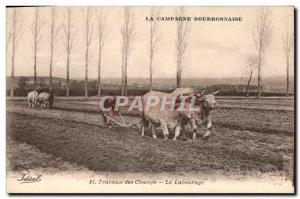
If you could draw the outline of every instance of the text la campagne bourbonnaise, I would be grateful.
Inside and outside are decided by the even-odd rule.
[[[220,22],[232,22],[241,21],[243,20],[242,17],[236,16],[229,17],[221,16],[203,17],[199,17],[193,16],[195,17],[191,17],[187,16],[185,17],[161,16],[155,17],[149,16],[147,16],[146,19],[146,21],[153,21],[155,20],[164,22],[163,21],[169,22],[167,21],[194,21],[211,22],[215,22],[213,21]]]

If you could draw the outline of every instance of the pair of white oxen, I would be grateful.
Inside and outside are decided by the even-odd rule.
[[[214,95],[220,91],[216,91],[209,94],[201,94],[197,93],[194,89],[190,88],[178,88],[171,93],[167,93],[155,91],[151,91],[146,94],[142,97],[142,103],[144,108],[149,98],[155,96],[161,99],[166,97],[170,101],[173,96],[177,97],[178,101],[175,105],[181,104],[182,95],[186,97],[187,101],[184,101],[183,106],[188,108],[191,104],[191,101],[188,100],[194,98],[193,104],[199,109],[195,110],[185,109],[181,111],[175,108],[175,109],[171,111],[167,109],[160,111],[161,103],[147,110],[145,108],[141,111],[141,136],[144,136],[145,128],[151,127],[152,133],[153,138],[157,138],[156,131],[157,127],[161,127],[164,137],[164,139],[168,139],[169,135],[169,130],[176,132],[172,140],[176,140],[180,133],[186,138],[185,131],[185,127],[189,125],[193,133],[193,140],[195,140],[199,129],[205,130],[205,133],[203,134],[203,138],[208,138],[211,134],[212,123],[210,113],[216,106],[216,101]],[[105,123],[109,126],[111,124],[108,118],[102,115]]]
[[[45,108],[52,108],[52,106],[54,99],[54,94],[50,94],[46,92],[41,92],[40,94],[36,91],[30,91],[28,94],[27,99],[29,108],[34,108],[38,107]]]

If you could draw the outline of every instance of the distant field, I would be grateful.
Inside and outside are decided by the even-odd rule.
[[[288,110],[293,111],[294,109],[294,98],[292,97],[263,97],[259,100],[255,97],[240,97],[220,96],[216,96],[216,99],[219,107],[227,107],[246,108],[250,108],[278,110]],[[81,103],[89,105],[98,105],[100,98],[98,97],[87,97],[89,98],[79,96],[75,96],[73,97],[56,97],[55,100],[56,102],[69,103]],[[12,97],[14,98],[7,97],[7,102],[21,102],[25,103],[26,101],[26,97]]]
[[[293,98],[264,98],[260,100],[254,99],[239,99],[221,98],[217,100],[218,106],[212,113],[212,118],[214,126],[220,126],[232,128],[234,129],[254,131],[266,133],[282,133],[290,135],[294,134],[294,115]],[[68,99],[62,98],[58,98],[53,105],[55,109],[59,110],[74,111],[88,113],[93,113],[97,114],[99,109],[98,106],[99,98],[92,98],[85,102],[83,98],[74,98]],[[15,101],[7,100],[8,105],[18,105],[16,108],[21,106],[26,108],[27,104],[25,99],[20,99]],[[134,116],[138,116],[138,112],[131,112],[130,115]],[[125,115],[127,114],[126,110],[121,110]]]

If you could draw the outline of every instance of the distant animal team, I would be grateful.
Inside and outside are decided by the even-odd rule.
[[[54,94],[46,92],[42,92],[38,93],[37,91],[30,91],[28,94],[27,99],[29,108],[35,108],[39,107],[44,108],[49,108],[51,109],[53,104],[54,98]]]

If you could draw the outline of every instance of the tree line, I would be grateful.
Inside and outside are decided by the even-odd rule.
[[[88,97],[88,83],[89,79],[88,74],[90,58],[90,47],[93,42],[97,42],[97,95],[100,96],[102,91],[101,74],[103,55],[105,48],[105,40],[108,34],[107,13],[101,8],[86,7],[81,10],[84,21],[85,76],[84,80],[85,82],[84,95]],[[255,51],[247,55],[245,65],[248,76],[246,97],[249,95],[249,87],[253,78],[253,73],[257,70],[257,96],[261,97],[262,73],[262,68],[265,63],[268,47],[270,46],[272,34],[272,17],[269,8],[258,8],[252,28],[253,43]],[[58,32],[62,31],[64,36],[61,42],[64,46],[66,58],[66,96],[70,96],[70,79],[69,75],[70,71],[70,56],[72,52],[77,31],[74,19],[72,8],[66,8],[63,23],[57,24],[57,12],[55,7],[50,7],[50,26],[48,30],[50,33],[50,39],[49,84],[49,88],[52,89],[53,69],[53,59],[55,47],[58,41],[57,38]],[[127,95],[128,85],[127,68],[131,53],[133,50],[135,39],[135,33],[134,8],[130,7],[124,7],[122,13],[122,24],[120,28],[121,50],[121,71],[122,76],[121,95]],[[10,96],[14,96],[14,91],[15,63],[17,47],[24,31],[24,16],[21,9],[15,8],[9,8],[9,13],[8,17],[10,22],[7,26],[7,39],[6,52],[10,47],[11,73],[12,81],[10,91]],[[184,60],[188,44],[188,40],[191,29],[191,24],[187,21],[177,21],[175,45],[176,53],[176,88],[181,87],[182,72],[184,67]],[[33,68],[34,84],[37,84],[37,62],[42,33],[46,21],[41,15],[39,7],[34,7],[32,15],[33,21],[30,28],[31,30],[33,51]],[[149,21],[149,39],[148,43],[149,63],[149,90],[152,90],[153,68],[153,61],[159,45],[160,38],[159,29],[159,25],[157,20]],[[293,35],[286,19],[286,26],[282,36],[283,40],[283,49],[286,62],[286,95],[289,96],[289,70],[293,44]],[[160,8],[152,7],[149,10],[149,16],[155,18],[159,16],[160,12]],[[180,7],[175,10],[176,17],[186,17],[186,10],[184,7]]]

